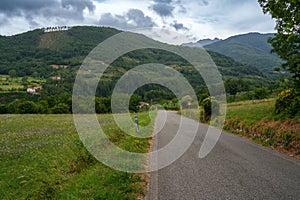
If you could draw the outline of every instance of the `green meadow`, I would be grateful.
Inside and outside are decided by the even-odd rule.
[[[132,174],[119,171],[112,169],[97,161],[86,149],[80,140],[75,128],[72,115],[0,115],[0,199],[137,199],[145,195],[147,174]],[[106,135],[121,147],[125,149],[137,152],[147,152],[150,147],[149,139],[139,139],[128,135],[121,131],[115,123],[112,115],[98,115],[98,119]],[[138,113],[141,126],[151,125],[146,129],[151,135],[154,121],[151,121],[148,113]],[[131,130],[136,130],[133,126]]]

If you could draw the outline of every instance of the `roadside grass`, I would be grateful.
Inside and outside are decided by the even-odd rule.
[[[247,101],[231,103],[227,104],[227,113],[226,118],[228,119],[233,118],[237,118],[237,117],[244,120],[245,121],[250,125],[261,120],[265,118],[269,118],[270,119],[274,116],[274,112],[275,100],[273,99],[268,99],[264,100],[261,100]]]
[[[132,174],[114,170],[97,161],[85,148],[79,138],[74,126],[72,115],[0,115],[0,199],[136,199],[145,195],[146,189],[146,176],[142,174]],[[149,138],[145,139],[140,139],[127,135],[118,128],[113,119],[112,115],[99,115],[98,118],[105,132],[118,146],[123,147],[136,152],[147,152],[150,147]],[[150,121],[148,113],[139,113],[138,116],[142,125],[150,125],[145,131],[152,131],[154,121]]]
[[[275,99],[266,99],[262,100],[256,100],[237,102],[227,104],[227,111],[225,123],[223,129],[227,131],[250,139],[262,145],[270,147],[295,158],[300,159],[300,117],[290,119],[285,116],[277,115],[274,113],[275,107]],[[203,108],[200,108],[200,112],[194,109],[189,109],[177,112],[186,117],[199,121],[199,112],[201,122],[207,121],[204,118],[204,112]],[[214,120],[218,121],[218,117],[213,120],[212,125],[214,125]]]
[[[233,133],[252,139],[252,140],[265,146],[268,146],[281,152],[300,159],[300,118],[290,119],[279,115],[275,115],[274,111],[275,103],[275,99],[268,99],[266,100],[249,101],[233,103],[227,105],[227,114],[224,129]]]

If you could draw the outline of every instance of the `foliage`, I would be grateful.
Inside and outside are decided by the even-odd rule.
[[[16,77],[17,73],[16,70],[10,70],[8,73],[11,78],[12,78]]]
[[[141,96],[134,94],[133,94],[130,99],[129,106],[129,110],[134,112],[138,112],[139,110],[139,105],[142,100]]]
[[[17,113],[22,114],[34,114],[38,112],[38,110],[37,106],[34,102],[30,101],[25,101],[20,103],[19,103],[17,107]]]
[[[263,88],[256,88],[254,91],[254,99],[260,100],[261,99],[265,99],[269,96],[269,92],[267,88],[265,87],[261,87]]]
[[[67,104],[63,103],[60,103],[56,105],[52,108],[51,109],[51,113],[54,114],[66,114],[70,113],[70,108]]]
[[[283,66],[291,72],[299,88],[300,84],[300,31],[299,27],[300,21],[300,16],[299,12],[300,8],[300,2],[297,0],[258,0],[265,13],[271,14],[272,18],[276,19],[276,26],[277,34],[269,41],[272,43],[273,49],[282,59],[286,61],[286,62]]]
[[[111,98],[100,97],[96,97],[95,102],[95,107],[96,113],[100,114],[107,113],[111,113],[111,108],[110,101],[111,103]]]
[[[293,80],[295,84],[292,90],[286,90],[279,94],[278,102],[276,104],[276,113],[286,113],[292,117],[299,113],[300,113],[299,98],[300,100],[300,27],[299,29],[300,21],[300,16],[299,12],[300,8],[300,2],[297,0],[258,0],[264,12],[271,14],[272,18],[276,19],[276,27],[277,33],[274,38],[270,39],[270,41],[273,47],[273,51],[277,53],[282,59],[286,61],[283,65],[284,68],[288,69],[291,73]]]
[[[209,121],[212,116],[212,114],[218,115],[219,113],[219,105],[216,101],[216,100],[211,97],[207,97],[209,98],[204,99],[201,104],[203,106],[204,112],[204,117],[205,121]],[[211,113],[214,112],[213,111],[218,113]]]
[[[286,90],[285,90],[280,93],[279,93],[277,101],[276,100],[275,110],[277,114],[286,114],[290,116],[291,117],[293,117],[300,113],[300,96],[295,89],[288,89]]]

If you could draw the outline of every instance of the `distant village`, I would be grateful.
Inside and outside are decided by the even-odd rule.
[[[72,28],[73,27],[67,26],[55,26],[53,27],[49,27],[43,28],[43,29],[45,33],[49,32],[62,31],[66,31]]]

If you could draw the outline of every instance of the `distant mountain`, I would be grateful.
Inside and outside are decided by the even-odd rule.
[[[282,60],[274,53],[270,53],[272,48],[271,44],[268,43],[268,39],[274,37],[274,34],[270,33],[271,34],[249,33],[250,34],[239,35],[207,45],[204,46],[205,49],[223,54],[232,58],[239,62],[247,64],[251,66],[255,66],[261,71],[267,73],[272,73],[274,68],[279,66],[282,64]]]
[[[203,47],[207,45],[213,44],[213,43],[221,41],[220,39],[216,38],[215,39],[211,40],[213,39],[206,39],[200,40],[195,43],[186,43],[182,44],[182,46],[195,47],[199,47],[199,48]]]

